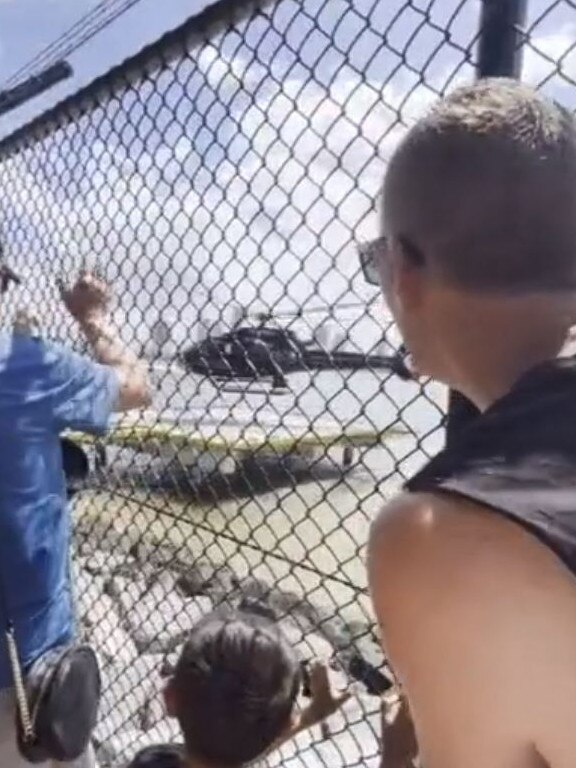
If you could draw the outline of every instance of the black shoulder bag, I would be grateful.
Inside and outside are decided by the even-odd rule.
[[[101,679],[96,655],[90,646],[78,644],[51,649],[36,661],[24,677],[18,658],[13,629],[9,627],[6,636],[9,646],[17,705],[16,721],[18,750],[29,763],[40,763],[49,761],[70,762],[80,757],[86,750],[96,723],[101,690]]]

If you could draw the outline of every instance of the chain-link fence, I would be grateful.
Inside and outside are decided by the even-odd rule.
[[[76,500],[75,573],[81,623],[102,657],[105,692],[96,739],[102,764],[120,764],[143,744],[173,740],[179,736],[164,715],[158,692],[189,627],[215,605],[255,598],[273,607],[285,632],[304,657],[329,657],[336,672],[357,683],[356,696],[330,724],[331,737],[312,731],[269,759],[289,765],[376,765],[381,658],[366,591],[364,551],[371,518],[406,476],[443,443],[444,391],[402,379],[393,365],[400,341],[375,290],[363,282],[356,245],[376,235],[375,203],[388,157],[402,132],[439,94],[472,77],[480,8],[476,0],[289,0],[218,3],[1,143],[0,148],[0,229],[5,251],[27,280],[18,298],[33,303],[45,335],[81,344],[57,303],[54,275],[71,273],[84,264],[98,266],[115,286],[115,320],[126,341],[148,357],[156,387],[153,409],[137,418],[120,420],[103,443],[88,446],[92,469],[87,489]],[[575,3],[530,3],[525,74],[571,107],[576,94]]]

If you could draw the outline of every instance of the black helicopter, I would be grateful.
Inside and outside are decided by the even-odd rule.
[[[287,389],[286,376],[292,373],[309,371],[338,370],[386,369],[406,380],[411,379],[412,375],[405,361],[403,350],[393,355],[375,355],[324,349],[313,340],[305,341],[299,338],[295,332],[287,328],[270,325],[270,321],[282,315],[261,312],[257,316],[259,322],[256,326],[241,325],[224,334],[210,337],[184,350],[181,356],[182,363],[186,370],[221,381],[239,380],[252,381],[266,379],[271,381],[273,390]],[[302,316],[306,310],[288,314],[292,316]],[[328,307],[307,311],[330,311]],[[344,305],[340,308],[358,305]]]

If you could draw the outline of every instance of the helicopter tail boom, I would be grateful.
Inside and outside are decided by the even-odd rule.
[[[329,352],[307,350],[303,355],[303,369],[326,370],[344,370],[387,369],[403,378],[411,378],[410,372],[404,363],[403,358],[399,355],[382,356],[378,355],[366,355],[361,353],[345,352]]]

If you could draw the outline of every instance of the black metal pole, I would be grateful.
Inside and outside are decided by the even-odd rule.
[[[477,78],[490,77],[521,77],[523,46],[523,28],[526,20],[527,0],[483,0],[482,5],[478,50],[477,73]]]
[[[18,107],[52,87],[58,83],[72,76],[73,70],[70,64],[66,61],[59,61],[44,70],[38,74],[30,77],[21,83],[8,90],[0,91],[0,115],[4,114]]]
[[[527,0],[482,0],[482,4],[476,73],[478,78],[493,77],[509,77],[520,78],[522,67],[523,41],[523,28],[525,23],[527,10]],[[478,414],[476,407],[459,392],[450,391],[446,425],[446,443],[450,444],[458,432]]]

